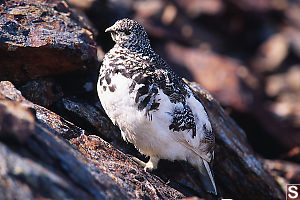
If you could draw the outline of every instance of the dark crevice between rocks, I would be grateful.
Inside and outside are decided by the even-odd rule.
[[[253,147],[254,151],[266,158],[271,159],[275,159],[277,158],[288,151],[288,149],[286,148],[279,142],[273,137],[271,135],[257,119],[255,116],[252,116],[248,113],[236,112],[233,110],[230,114],[230,115],[241,127],[245,132],[247,135],[248,140],[251,146]]]

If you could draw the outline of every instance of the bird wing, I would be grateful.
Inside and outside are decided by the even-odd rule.
[[[181,105],[174,108],[171,114],[172,118],[171,125],[170,123],[169,129],[173,131],[175,139],[188,148],[194,152],[208,162],[211,161],[214,148],[215,140],[214,134],[213,134],[210,122],[209,123],[208,117],[202,105],[194,96],[189,96],[191,97],[187,97],[186,104]]]

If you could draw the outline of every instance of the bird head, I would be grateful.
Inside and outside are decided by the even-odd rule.
[[[124,47],[129,47],[144,48],[148,47],[150,43],[147,34],[145,30],[139,23],[135,21],[130,19],[125,18],[121,20],[119,20],[112,26],[106,29],[105,32],[107,32],[111,33],[112,38],[116,43],[117,44]]]

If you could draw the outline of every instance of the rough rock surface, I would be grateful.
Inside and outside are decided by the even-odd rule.
[[[77,70],[84,70],[87,68],[94,68],[97,62],[96,55],[96,45],[94,41],[91,26],[87,24],[78,16],[73,13],[65,1],[29,0],[31,1],[6,1],[0,2],[0,66],[1,71],[0,76],[0,80],[10,80],[17,82],[28,80],[43,76]]]

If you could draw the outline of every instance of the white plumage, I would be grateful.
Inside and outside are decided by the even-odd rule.
[[[149,162],[145,165],[145,169],[156,169],[159,159],[178,160],[186,160],[199,170],[202,181],[207,191],[216,194],[217,192],[209,164],[213,156],[214,138],[209,120],[206,112],[202,104],[196,99],[188,86],[172,72],[165,62],[152,50],[145,30],[137,22],[128,19],[124,19],[117,22],[111,27],[107,31],[111,33],[116,45],[106,54],[100,70],[100,74],[97,86],[98,94],[102,105],[110,119],[120,128],[123,139],[133,144],[141,153],[150,157]]]

